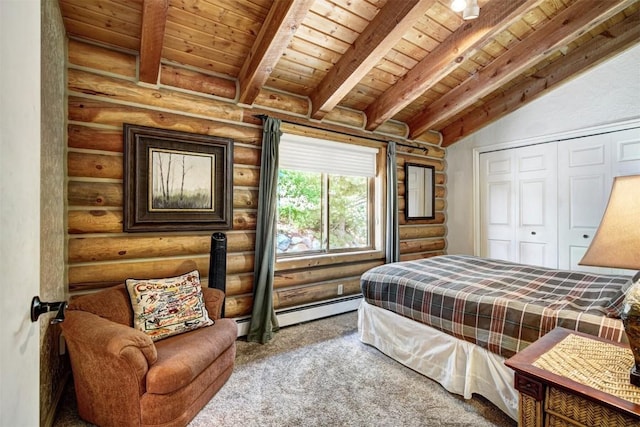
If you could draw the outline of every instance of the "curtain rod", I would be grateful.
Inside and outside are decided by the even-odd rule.
[[[272,117],[282,121],[283,122],[290,124],[305,126],[311,128],[325,131],[334,132],[339,134],[361,138],[367,138],[378,142],[382,142],[387,143],[391,140],[397,144],[395,145],[405,146],[403,147],[418,149],[422,149],[426,151],[426,148],[421,147],[412,145],[397,141],[395,138],[383,139],[378,138],[380,137],[370,137],[366,136],[358,135],[340,130],[333,130],[324,128],[317,126],[299,123],[290,119],[285,119],[271,116]],[[257,114],[252,117],[263,119],[269,117],[271,117],[265,114]]]

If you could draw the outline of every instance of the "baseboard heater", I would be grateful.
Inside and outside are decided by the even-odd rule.
[[[348,312],[357,310],[362,300],[362,294],[320,302],[301,306],[293,307],[276,311],[279,326],[283,327],[301,323]],[[234,319],[238,327],[238,337],[246,336],[249,330],[250,316],[246,317]]]

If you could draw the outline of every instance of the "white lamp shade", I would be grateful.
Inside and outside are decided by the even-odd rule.
[[[612,189],[606,210],[592,242],[579,264],[584,265],[640,270],[640,175],[615,177]]]

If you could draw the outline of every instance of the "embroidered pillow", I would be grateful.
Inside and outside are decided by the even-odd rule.
[[[144,280],[126,279],[126,285],[132,304],[134,319],[134,327],[148,334],[154,342],[167,337],[214,324],[214,321],[210,319],[203,299],[198,270],[189,273],[176,277],[161,279],[148,279]]]

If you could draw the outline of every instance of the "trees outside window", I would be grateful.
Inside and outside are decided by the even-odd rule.
[[[369,197],[370,178],[357,176],[343,176],[312,172],[308,172],[280,169],[279,174],[278,197],[278,221],[277,228],[278,238],[277,249],[279,254],[310,252],[327,252],[344,250],[363,249],[370,247],[370,233],[371,221]]]
[[[369,250],[374,249],[376,236],[380,234],[374,223],[374,212],[379,212],[376,197],[379,186],[376,175],[376,159],[379,152],[378,148],[319,139],[314,137],[286,134],[281,135],[279,147],[277,254],[283,257],[290,254],[307,256]]]

